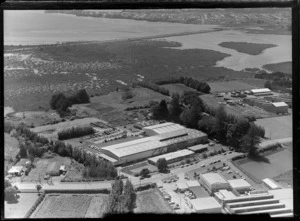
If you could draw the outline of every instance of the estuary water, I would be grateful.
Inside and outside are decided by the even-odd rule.
[[[87,17],[78,17],[73,15],[59,14],[49,14],[42,11],[10,11],[4,11],[4,45],[27,45],[50,44],[59,42],[78,41],[107,41],[167,34],[202,31],[210,31],[219,27],[216,25],[199,25],[161,22],[153,22],[124,19],[95,18]],[[284,62],[292,60],[292,46],[291,35],[252,34],[236,30],[226,30],[222,31],[204,33],[169,37],[163,39],[170,41],[176,41],[181,43],[183,46],[177,49],[189,49],[194,48],[215,50],[231,55],[216,63],[216,67],[224,67],[235,70],[241,70],[245,68],[260,68],[266,64]],[[217,44],[228,41],[256,43],[261,44],[274,44],[278,46],[264,50],[260,55],[250,55],[238,52],[235,50],[222,47]]]

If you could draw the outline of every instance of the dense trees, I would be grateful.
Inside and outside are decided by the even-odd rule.
[[[172,95],[172,100],[171,100],[168,108],[169,114],[169,119],[175,122],[179,122],[179,117],[182,112],[182,108],[180,104],[180,95],[177,93],[173,94]]]
[[[267,80],[264,85],[265,87],[271,89],[269,90],[276,89],[283,90],[291,93],[291,90],[288,89],[292,87],[292,79],[290,75],[285,74],[281,72],[274,72],[270,74],[265,72],[261,73],[259,73],[255,75],[255,78],[264,79],[266,79]]]
[[[4,186],[4,188],[11,187],[12,186],[10,182],[8,181],[10,180],[5,179]]]
[[[161,100],[160,103],[156,104],[151,107],[152,113],[152,117],[155,119],[164,119],[168,118],[169,113],[166,101],[165,100]]]
[[[71,95],[70,97],[66,97],[63,93],[54,94],[51,98],[50,103],[50,107],[55,110],[62,116],[68,113],[68,108],[75,104],[89,103],[90,102],[89,97],[85,89],[81,89],[83,90],[79,90],[75,95]]]
[[[97,166],[95,163],[93,163],[88,167],[83,175],[86,179],[88,177],[91,178],[96,178],[111,179],[117,177],[117,171],[114,166],[110,163],[106,161],[102,160],[100,160]]]
[[[129,87],[126,87],[123,92],[122,97],[123,100],[125,100],[133,98],[134,95],[132,91]]]
[[[257,149],[258,149],[257,145],[259,144],[259,138],[261,134],[261,133],[257,127],[252,123],[247,133],[242,139],[242,146],[244,150],[245,151],[249,153],[247,154],[251,157],[252,156],[256,156],[257,154]]]
[[[105,214],[107,215],[114,214],[120,214],[125,213],[132,212],[134,205],[136,197],[134,189],[132,185],[129,180],[127,180],[125,186],[124,185],[122,180],[118,178],[117,177],[112,185],[112,190],[109,196],[109,198],[107,202]]]
[[[148,168],[145,168],[141,170],[140,175],[142,177],[148,177],[150,173],[150,172]]]
[[[219,107],[216,112],[215,119],[214,129],[213,130],[215,131],[217,139],[224,143],[226,138],[226,120],[228,117],[226,112],[224,108],[224,106],[219,106]]]
[[[73,127],[71,128],[70,128],[63,130],[59,132],[58,133],[58,139],[61,140],[71,139],[74,138],[88,135],[96,133],[92,127]]]
[[[148,82],[136,82],[136,84],[146,88],[148,88],[152,90],[167,96],[169,96],[169,90],[165,89],[166,88],[158,87],[160,86],[154,83]]]
[[[157,165],[159,172],[166,172],[168,168],[168,166],[167,162],[165,158],[161,158],[157,161]]]
[[[5,196],[5,200],[10,201],[14,201],[16,198],[17,191],[15,187],[10,186],[10,187],[5,188],[5,192],[4,190]]]
[[[163,80],[162,80],[155,82],[159,85],[167,84],[172,83],[172,84],[176,83],[180,83],[185,85],[198,91],[204,93],[210,93],[210,86],[205,82],[199,81],[189,77],[184,77],[182,76],[178,78],[171,78]]]

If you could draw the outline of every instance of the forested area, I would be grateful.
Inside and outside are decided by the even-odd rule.
[[[63,140],[75,138],[84,136],[92,134],[96,133],[95,132],[95,130],[91,127],[73,127],[71,128],[70,128],[63,130],[59,132],[58,133],[58,138],[59,140]]]

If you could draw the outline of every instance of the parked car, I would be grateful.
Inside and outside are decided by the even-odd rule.
[[[49,174],[48,176],[47,174],[44,178],[44,180],[49,180],[50,178]]]

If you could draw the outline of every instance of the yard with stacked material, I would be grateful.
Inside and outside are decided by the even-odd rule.
[[[276,114],[269,112],[266,111],[262,109],[251,106],[246,104],[245,106],[241,106],[237,104],[236,105],[222,104],[218,103],[220,102],[224,103],[225,102],[222,97],[216,97],[215,95],[209,94],[205,94],[200,96],[200,97],[206,105],[210,107],[215,109],[219,107],[219,105],[224,105],[225,109],[225,111],[229,114],[231,114],[239,117],[242,116],[249,116],[254,117],[257,119],[261,118],[265,118],[277,116]]]
[[[108,195],[102,194],[47,194],[44,200],[35,211],[30,218],[86,218],[98,218],[103,217],[103,213],[105,209],[105,202],[107,199]]]
[[[172,213],[174,212],[168,204],[163,198],[157,189],[148,189],[150,190],[140,191],[142,192],[137,192],[137,196],[136,203],[137,206],[134,211],[136,213]]]
[[[278,45],[270,44],[259,44],[243,42],[223,42],[219,44],[219,45],[223,47],[233,49],[239,52],[244,53],[251,55],[257,55],[261,54],[264,50],[272,47],[276,47]]]
[[[236,90],[237,91],[244,90],[248,90],[258,88],[255,86],[249,85],[249,84],[237,81],[221,81],[217,82],[218,81],[214,82],[208,82],[209,85],[211,89],[212,94],[214,92],[228,92]]]
[[[283,138],[292,137],[292,126],[293,124],[292,115],[288,115],[286,116],[281,116],[269,118],[261,119],[256,120],[256,124],[261,126],[264,127],[265,131],[265,136],[272,139],[278,139]]]

